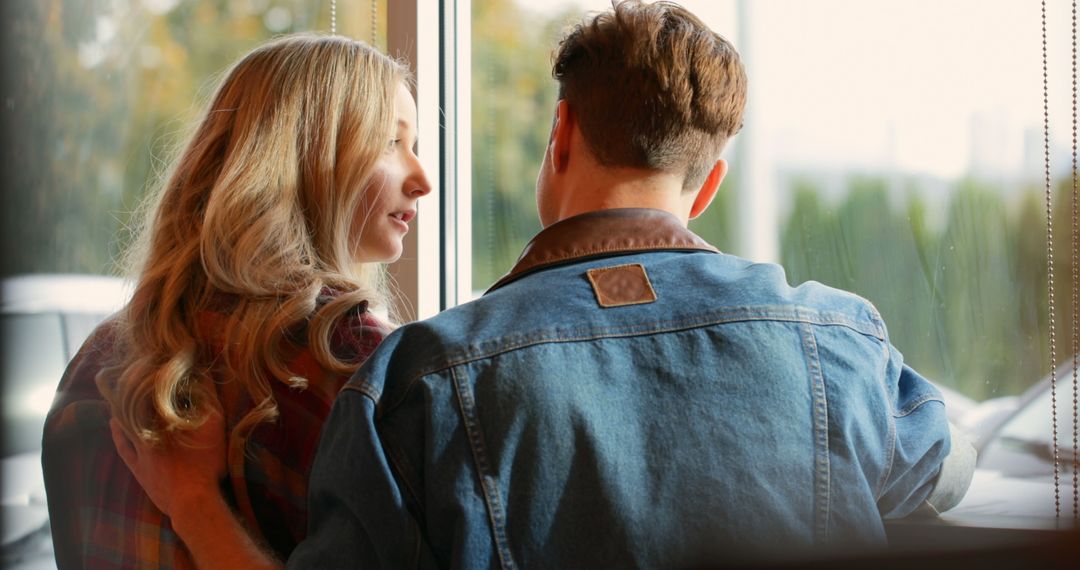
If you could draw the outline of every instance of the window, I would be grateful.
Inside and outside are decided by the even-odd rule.
[[[863,295],[878,306],[907,362],[940,384],[976,401],[1020,395],[1045,376],[1048,336],[1038,10],[1025,0],[833,0],[758,2],[747,0],[687,0],[682,2],[737,45],[744,57],[752,85],[746,125],[725,151],[732,170],[712,208],[690,228],[728,253],[784,264],[792,284],[812,279]],[[328,0],[8,0],[0,13],[4,57],[2,118],[4,195],[1,273],[108,273],[124,243],[135,205],[164,169],[220,70],[240,54],[279,33],[330,28]],[[557,89],[550,75],[550,55],[568,22],[610,6],[609,0],[467,0],[339,1],[337,30],[408,58],[417,73],[422,158],[438,189],[425,205],[405,256],[394,271],[406,299],[405,314],[423,318],[480,294],[509,268],[538,227],[533,186],[550,127]],[[1069,359],[1067,328],[1071,311],[1068,230],[1068,21],[1050,19],[1055,208],[1058,358]],[[1045,426],[1041,418],[1020,416],[1001,430],[1001,445],[1030,441],[1010,431]],[[1049,11],[1066,15],[1065,0],[1049,0]],[[5,336],[4,353],[18,350]]]
[[[815,280],[860,294],[876,304],[889,326],[892,340],[921,373],[975,400],[1018,394],[1044,376],[1047,349],[1045,223],[1042,196],[1042,120],[1038,10],[1023,1],[981,2],[877,1],[682,2],[740,48],[752,86],[743,130],[725,152],[732,170],[711,210],[690,227],[722,250],[756,260],[782,262],[792,283]],[[472,278],[477,294],[510,268],[527,240],[539,229],[532,188],[546,142],[556,95],[549,57],[567,22],[611,5],[606,1],[567,0],[538,3],[506,0],[473,0],[472,115],[473,119]],[[1061,78],[1053,111],[1059,125],[1066,124],[1066,21],[1052,29],[1055,76]],[[1059,189],[1057,218],[1066,221],[1067,129],[1055,130],[1054,180]],[[1058,287],[1067,287],[1067,248],[1059,251]],[[1067,315],[1067,294],[1058,294],[1059,315]]]
[[[1,270],[4,275],[31,273],[108,273],[115,270],[115,258],[127,239],[125,231],[140,197],[155,184],[214,85],[214,79],[239,56],[269,38],[292,31],[329,30],[329,2],[297,0],[223,0],[200,2],[173,0],[14,0],[4,3],[2,24],[5,58],[2,105],[5,193]],[[337,13],[338,30],[385,47],[386,1],[362,1]]]
[[[974,487],[953,523],[981,527],[987,514],[1053,517],[1053,486],[1046,457],[1050,443],[1049,393],[1045,384],[1049,338],[1043,166],[1040,17],[1037,5],[1020,0],[935,2],[929,1],[687,1],[681,2],[737,46],[747,68],[751,88],[744,127],[725,151],[731,170],[710,210],[689,227],[724,251],[759,261],[780,262],[792,284],[814,280],[859,294],[876,304],[906,362],[944,388],[952,419],[987,446]],[[472,121],[472,279],[476,295],[507,271],[529,238],[539,229],[532,189],[550,127],[556,87],[550,76],[550,55],[567,22],[577,21],[585,11],[608,9],[606,0],[556,0],[540,3],[506,0],[473,0]],[[1070,359],[1069,189],[1068,8],[1063,0],[1050,0],[1050,44],[1054,204],[1057,348],[1058,362]],[[1071,387],[1058,391],[1059,446],[1063,463],[1072,458]],[[1062,516],[1069,517],[1070,477],[1062,479]],[[1058,381],[1071,383],[1071,370],[1063,371]],[[1043,521],[1014,523],[1049,528]],[[1029,404],[1013,413],[1019,400]]]
[[[954,2],[927,20],[933,2],[762,2],[686,2],[743,50],[753,85],[746,127],[725,152],[733,167],[716,205],[691,228],[727,252],[784,263],[792,282],[814,279],[862,294],[877,304],[890,325],[894,341],[921,371],[975,399],[1016,394],[1040,378],[1046,351],[1045,264],[1042,248],[1041,155],[1037,12],[1019,0],[992,3]],[[6,4],[4,37],[13,65],[6,66],[4,108],[6,194],[3,273],[107,272],[122,245],[136,200],[156,179],[206,91],[211,77],[238,54],[280,32],[328,27],[328,3],[269,0],[231,0],[226,2],[29,0]],[[446,240],[439,276],[459,270],[455,286],[471,290],[445,296],[438,306],[448,306],[481,291],[507,270],[529,237],[538,230],[532,186],[545,143],[555,96],[549,55],[567,22],[609,4],[602,0],[533,2],[475,0],[468,2],[417,2],[411,25],[436,36],[454,32],[453,43],[412,43],[417,59],[436,53],[431,87],[438,95],[420,105],[448,141],[463,132],[472,138],[436,148],[430,167],[448,175],[443,207]],[[371,3],[341,5],[337,17],[341,32],[367,38],[372,32]],[[1059,189],[1055,219],[1066,221],[1066,128],[1055,130],[1054,180]],[[397,54],[413,40],[405,34],[390,47],[383,25],[395,16],[377,2],[375,41]],[[1066,54],[1065,21],[1051,30],[1051,54]],[[1053,117],[1068,117],[1065,97],[1057,97]],[[1066,77],[1064,57],[1057,59],[1053,76]],[[1059,295],[1060,316],[1068,315],[1068,295]]]

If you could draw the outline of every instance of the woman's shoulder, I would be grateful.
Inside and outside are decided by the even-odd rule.
[[[50,416],[71,403],[83,400],[101,400],[102,398],[95,381],[98,372],[104,368],[113,364],[119,356],[119,339],[122,332],[122,327],[119,315],[112,315],[98,325],[85,340],[78,351],[68,364],[58,384],[57,393],[50,411]]]
[[[295,383],[272,382],[279,410],[283,416],[288,416],[290,406],[298,406],[306,410],[303,414],[315,417],[324,417],[338,392],[351,375],[375,350],[392,329],[385,320],[373,314],[366,301],[360,301],[343,309],[339,308],[321,316],[331,318],[325,339],[321,341],[309,338],[310,328],[337,295],[321,295],[311,316],[292,329],[283,340],[283,364],[294,377]],[[325,353],[319,352],[327,349],[335,361],[346,366],[342,369],[327,362]],[[316,348],[311,342],[318,342],[323,348]]]
[[[368,300],[360,300],[344,311],[332,325],[330,337],[330,347],[336,357],[344,361],[363,362],[393,329],[385,319],[376,315]],[[325,287],[318,300],[317,305],[319,311],[342,294]]]

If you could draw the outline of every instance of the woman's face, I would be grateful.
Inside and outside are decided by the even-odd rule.
[[[393,136],[386,141],[386,147],[376,164],[370,184],[364,191],[359,211],[353,225],[354,245],[353,251],[358,262],[393,262],[402,255],[402,240],[409,230],[408,223],[417,215],[417,200],[431,191],[430,183],[414,151],[417,133],[417,114],[415,102],[404,84],[399,84],[395,97],[396,126]]]

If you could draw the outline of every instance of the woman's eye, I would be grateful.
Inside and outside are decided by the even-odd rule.
[[[399,138],[395,138],[390,140],[387,147],[388,150],[392,149],[398,145],[401,141],[401,139]]]

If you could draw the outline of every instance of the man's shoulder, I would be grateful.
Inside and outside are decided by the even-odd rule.
[[[754,301],[767,305],[792,307],[799,314],[799,320],[807,320],[813,324],[826,325],[846,325],[873,336],[884,338],[885,334],[883,319],[872,302],[854,293],[811,280],[791,285],[782,267],[775,264],[753,264],[747,269],[750,274],[758,273],[740,286],[759,298]]]
[[[755,262],[732,255],[705,255],[689,256],[680,260],[682,265],[675,271],[657,272],[652,276],[658,287],[664,287],[678,298],[675,307],[685,307],[687,312],[726,314],[737,320],[741,315],[748,319],[763,320],[796,321],[825,326],[847,326],[863,334],[885,339],[885,328],[881,316],[872,303],[856,294],[813,281],[792,284],[784,268],[780,264]]]
[[[480,318],[487,304],[478,300],[445,310],[431,318],[404,324],[387,335],[346,385],[344,389],[359,392],[378,401],[387,387],[387,382],[391,381],[396,385],[409,384],[422,377],[445,370],[458,362],[468,359],[482,349],[484,332],[480,329],[484,319]]]

